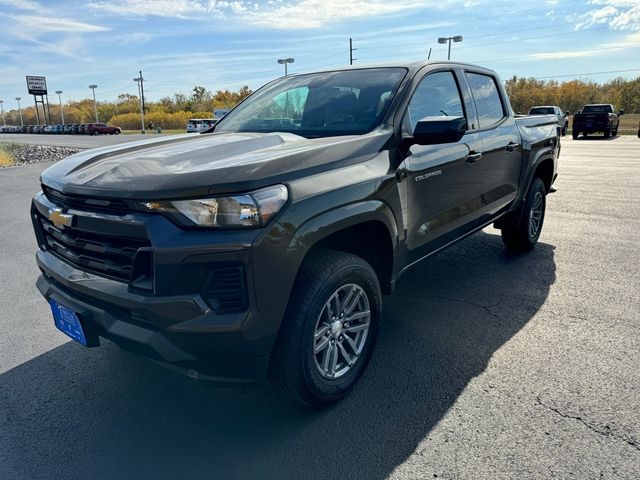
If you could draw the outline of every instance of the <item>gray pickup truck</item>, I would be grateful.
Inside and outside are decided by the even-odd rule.
[[[41,273],[36,285],[51,306],[56,327],[85,346],[98,346],[102,337],[142,356],[194,377],[241,384],[268,377],[286,396],[311,407],[328,404],[345,396],[363,373],[373,351],[382,318],[382,293],[391,294],[399,278],[419,261],[489,225],[500,228],[506,248],[525,253],[537,243],[544,221],[546,198],[556,177],[560,141],[554,116],[515,118],[497,73],[477,66],[444,61],[343,69],[282,77],[264,86],[226,115],[208,134],[166,137],[85,151],[55,164],[41,174],[42,191],[33,198],[31,215],[39,246],[36,258]]]
[[[528,115],[552,115],[556,117],[557,124],[561,134],[561,136],[565,136],[569,125],[569,116],[568,112],[564,112],[560,107],[556,106],[534,106],[529,110]]]

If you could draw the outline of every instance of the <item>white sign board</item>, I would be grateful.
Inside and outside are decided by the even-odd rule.
[[[42,76],[26,76],[27,85],[28,89],[28,93],[32,95],[46,95],[47,93],[46,78]]]

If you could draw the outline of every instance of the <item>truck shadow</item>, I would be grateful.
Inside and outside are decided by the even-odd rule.
[[[285,401],[268,388],[229,389],[196,382],[126,354],[111,344],[90,351],[70,342],[0,375],[0,475],[4,478],[216,478],[220,479],[351,478],[383,479],[408,458],[451,407],[470,381],[484,371],[492,355],[529,321],[543,305],[555,280],[554,246],[541,244],[531,253],[519,257],[507,255],[498,236],[482,232],[424,262],[400,281],[395,295],[385,297],[384,326],[370,367],[353,393],[338,405],[319,411],[309,411]],[[423,477],[432,477],[433,472],[425,470]]]

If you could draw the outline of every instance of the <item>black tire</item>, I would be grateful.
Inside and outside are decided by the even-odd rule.
[[[574,132],[573,130],[572,135],[573,140],[577,140],[579,135],[579,132],[575,131]]]
[[[119,130],[115,130],[113,133],[113,134],[118,135],[122,132]]]
[[[318,407],[336,402],[349,393],[366,368],[374,348],[379,328],[381,313],[381,293],[377,276],[369,264],[361,258],[350,253],[326,250],[313,254],[312,258],[305,260],[292,291],[286,315],[280,330],[272,356],[269,371],[270,382],[286,396],[297,402],[310,407]],[[350,311],[365,315],[367,306],[370,313],[369,319],[353,320],[350,324],[346,317],[333,317],[324,309],[336,294],[340,300],[340,305],[331,304],[331,310],[339,310],[353,298],[358,301]],[[339,363],[332,366],[333,378],[329,378],[322,373],[323,366],[318,363],[318,355],[328,355],[331,360],[335,357]],[[352,357],[353,363],[348,365],[338,346],[350,355],[356,352],[345,339],[336,335],[349,336],[349,341],[362,341],[360,353]],[[368,325],[368,331],[361,327],[358,333],[343,331],[343,325],[354,330],[363,325]],[[316,353],[326,336],[326,346]],[[349,295],[350,290],[357,291],[358,298]],[[331,361],[324,362],[325,368]],[[336,370],[342,367],[342,373]]]
[[[512,218],[515,220],[504,225],[501,231],[502,239],[506,247],[510,250],[516,252],[525,252],[531,250],[538,241],[543,225],[546,207],[546,189],[543,181],[537,176],[532,182],[520,212]]]
[[[617,127],[612,131],[612,134],[615,138],[618,134],[618,127]]]
[[[612,134],[612,130],[610,126],[608,130],[604,132],[604,138],[610,138]]]
[[[100,135],[100,132],[98,130],[94,130],[92,133],[93,137],[94,136]]]
[[[562,128],[561,132],[561,136],[566,136],[567,128],[566,126]]]

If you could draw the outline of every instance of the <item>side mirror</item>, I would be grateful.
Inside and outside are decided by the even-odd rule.
[[[457,142],[463,137],[467,130],[467,121],[465,117],[431,116],[420,119],[417,124],[414,130],[412,137],[406,137],[405,142],[409,145],[417,144],[420,145],[425,145],[451,143]]]
[[[624,115],[625,111],[624,113],[624,109],[620,109],[618,113],[619,116]]]

